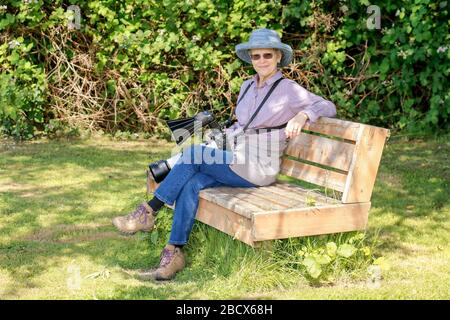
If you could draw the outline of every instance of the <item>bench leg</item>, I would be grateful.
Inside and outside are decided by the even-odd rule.
[[[146,170],[146,189],[147,195],[154,192],[156,189],[158,185],[154,180],[152,175],[149,170]]]

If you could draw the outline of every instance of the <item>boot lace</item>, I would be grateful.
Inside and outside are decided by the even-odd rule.
[[[166,267],[172,260],[174,256],[175,252],[176,251],[171,251],[168,249],[163,249],[163,251],[161,255],[160,267]]]
[[[148,213],[145,207],[141,204],[135,211],[127,216],[128,221],[129,220],[132,220],[137,219],[140,223],[145,224],[147,223],[148,215]]]

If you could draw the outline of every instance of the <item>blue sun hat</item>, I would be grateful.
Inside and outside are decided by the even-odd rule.
[[[246,62],[252,64],[251,59],[248,51],[251,49],[256,49],[271,48],[280,50],[282,53],[282,58],[280,62],[280,67],[286,66],[292,61],[293,55],[293,50],[289,45],[282,43],[280,38],[277,32],[273,30],[262,28],[253,31],[250,36],[249,41],[236,45],[235,49],[238,57],[242,60]]]

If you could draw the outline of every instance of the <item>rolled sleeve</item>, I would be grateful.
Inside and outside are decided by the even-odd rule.
[[[302,111],[303,112],[308,115],[308,117],[311,123],[314,123],[320,117],[335,117],[336,115],[336,106],[330,101],[320,98],[324,100],[319,102],[318,102]]]
[[[291,92],[292,90],[290,105],[291,110],[296,114],[303,112],[308,115],[309,120],[312,124],[320,117],[336,117],[336,106],[332,102],[321,97],[315,94],[310,92],[301,86],[294,82],[291,82]]]

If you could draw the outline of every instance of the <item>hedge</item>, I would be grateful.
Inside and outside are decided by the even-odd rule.
[[[423,133],[449,131],[450,98],[448,80],[450,51],[448,29],[448,1],[375,1],[371,3],[367,0],[314,1],[178,0],[149,1],[145,0],[98,0],[83,2],[74,1],[16,0],[0,5],[0,70],[0,131],[18,138],[30,138],[42,132],[48,133],[60,126],[96,130],[165,133],[162,120],[193,115],[202,109],[212,111],[222,120],[230,116],[241,83],[253,73],[252,68],[242,63],[234,53],[234,46],[247,39],[253,29],[263,27],[274,29],[295,49],[295,60],[283,72],[306,88],[335,102],[338,107],[338,117],[386,127],[410,133]],[[79,8],[80,18],[75,14]]]

